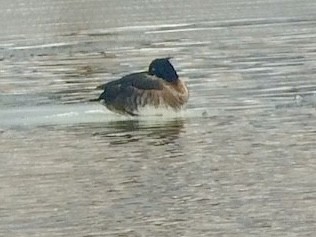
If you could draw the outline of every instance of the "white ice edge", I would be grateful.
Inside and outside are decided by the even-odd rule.
[[[177,113],[169,111],[161,111],[157,116],[156,112],[149,109],[142,114],[142,116],[133,117],[116,114],[108,110],[100,104],[70,104],[68,105],[45,105],[30,107],[25,107],[18,108],[18,107],[2,109],[0,111],[0,128],[11,127],[17,127],[48,125],[70,125],[82,123],[97,123],[128,120],[135,119],[142,121],[151,121],[152,123],[166,121],[174,119],[202,116],[203,111],[191,110],[184,110]]]

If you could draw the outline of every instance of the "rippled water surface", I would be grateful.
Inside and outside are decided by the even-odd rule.
[[[116,1],[112,0],[73,1],[3,0],[0,14],[0,236],[316,236],[316,64],[316,2],[312,0],[237,1],[201,0]],[[179,114],[128,118],[113,114],[97,103],[87,102],[99,94],[95,87],[100,84],[146,68],[153,58],[170,56],[181,77],[187,82],[190,90],[190,99],[186,110]]]

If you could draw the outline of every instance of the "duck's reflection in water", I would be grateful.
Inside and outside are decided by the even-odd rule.
[[[140,141],[145,141],[151,145],[158,145],[156,146],[172,143],[178,138],[180,133],[184,131],[184,120],[179,118],[166,121],[150,121],[134,120],[116,121],[112,121],[106,124],[100,128],[98,132],[94,132],[93,136],[101,140],[108,140],[110,137],[110,145],[116,145],[130,143]]]

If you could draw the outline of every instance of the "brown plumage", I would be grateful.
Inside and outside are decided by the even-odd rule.
[[[176,111],[180,110],[187,101],[189,96],[187,87],[185,83],[179,79],[176,72],[168,59],[164,58],[165,59],[156,59],[150,64],[148,72],[143,72],[130,74],[119,79],[102,85],[97,88],[105,90],[104,91],[97,100],[101,101],[109,110],[123,114],[138,115],[142,107],[151,106],[155,108],[171,108]]]

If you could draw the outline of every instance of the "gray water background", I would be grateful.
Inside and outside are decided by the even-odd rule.
[[[162,0],[152,1],[92,0],[88,1],[1,0],[0,14],[0,236],[315,236],[316,232],[316,16],[316,4],[315,0],[198,1]],[[146,68],[153,58],[173,56],[173,62],[179,73],[187,82],[190,90],[190,100],[183,114],[131,119],[113,114],[98,104],[86,102],[98,96],[97,85]]]

